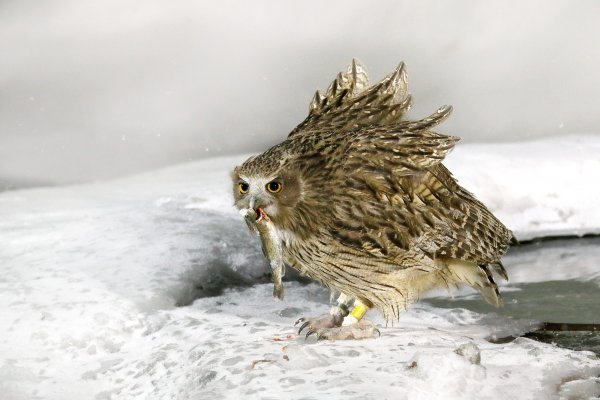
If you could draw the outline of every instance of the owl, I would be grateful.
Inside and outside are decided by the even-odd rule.
[[[379,309],[388,323],[399,319],[400,313],[424,293],[438,287],[452,288],[465,284],[477,289],[489,303],[499,307],[502,303],[492,270],[507,280],[507,273],[499,260],[515,237],[473,194],[459,185],[442,162],[458,141],[458,137],[438,133],[432,130],[450,115],[452,108],[445,105],[429,116],[415,122],[404,118],[411,105],[405,65],[401,63],[395,71],[375,84],[370,85],[366,69],[354,59],[345,72],[339,73],[324,93],[316,92],[309,106],[309,115],[282,142],[247,160],[233,171],[234,205],[241,210],[254,210],[257,219],[267,219],[281,248],[284,263],[339,294],[329,314],[319,317],[298,319],[299,331],[325,339],[360,339],[380,334],[379,330],[363,317],[370,308]]]

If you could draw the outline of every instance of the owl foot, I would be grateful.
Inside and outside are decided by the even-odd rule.
[[[364,319],[352,324],[329,328],[310,328],[306,334],[306,338],[312,335],[316,335],[317,340],[325,339],[326,340],[355,340],[373,338],[381,336],[379,329],[370,321]]]
[[[306,328],[308,328],[309,332],[318,329],[328,329],[338,327],[342,325],[344,318],[342,315],[334,314],[328,314],[321,317],[314,319],[307,319],[303,317],[297,320],[294,325],[295,326],[301,323],[298,333],[300,335],[302,331]]]

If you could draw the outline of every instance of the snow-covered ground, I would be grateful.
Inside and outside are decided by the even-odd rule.
[[[356,398],[431,399],[462,398],[587,398],[600,395],[600,361],[591,352],[576,352],[522,338],[505,344],[491,344],[485,338],[518,335],[531,327],[530,322],[474,313],[461,309],[442,309],[423,304],[412,306],[395,327],[382,328],[382,338],[357,342],[305,342],[295,336],[292,324],[298,316],[327,313],[328,292],[316,285],[287,282],[285,301],[272,299],[266,264],[257,243],[231,205],[229,171],[246,157],[234,156],[186,164],[122,179],[68,187],[42,188],[0,193],[0,399],[65,399]],[[490,145],[459,145],[446,163],[465,187],[476,193],[522,240],[549,235],[600,233],[600,214],[595,204],[600,194],[600,136],[590,134],[514,144]],[[478,347],[481,360],[459,354],[454,351],[466,343]],[[519,264],[518,281],[528,281],[527,264]],[[370,317],[382,325],[381,317],[374,313]],[[574,271],[568,277],[585,279]],[[539,273],[531,273],[531,280],[539,280]]]

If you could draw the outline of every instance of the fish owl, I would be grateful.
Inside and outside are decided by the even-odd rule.
[[[400,312],[426,292],[437,287],[452,288],[465,283],[478,290],[489,303],[499,307],[502,302],[492,271],[507,279],[506,272],[500,261],[514,235],[472,194],[459,185],[442,162],[460,138],[431,130],[451,115],[452,107],[443,106],[426,118],[413,121],[404,118],[411,105],[405,66],[402,62],[395,71],[372,86],[361,62],[354,59],[345,72],[339,73],[324,93],[316,92],[309,106],[309,115],[279,144],[247,160],[232,172],[235,207],[252,213],[246,222],[253,228],[260,224],[263,229],[254,229],[261,237],[265,253],[273,265],[274,258],[322,284],[339,296],[327,316],[299,319],[300,330],[327,339],[359,339],[380,334],[374,324],[362,318],[370,308],[379,309],[388,323],[398,319]]]

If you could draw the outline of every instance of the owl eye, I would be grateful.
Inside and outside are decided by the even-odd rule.
[[[273,182],[269,182],[266,186],[267,190],[272,193],[277,193],[281,191],[282,189],[282,185],[281,183],[276,181],[271,181]]]
[[[248,192],[249,188],[249,184],[245,182],[241,182],[238,184],[239,190],[239,191],[241,194],[245,194]]]

